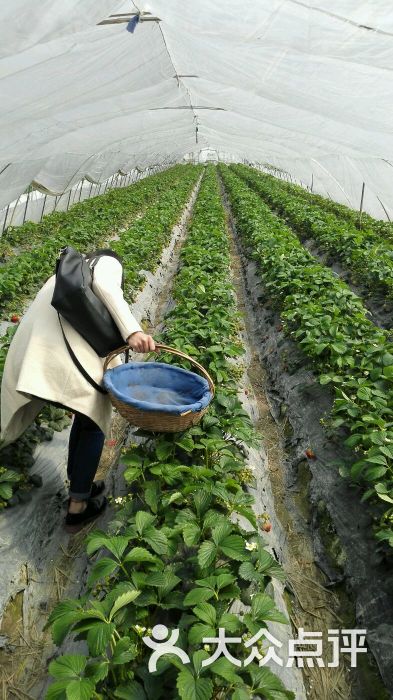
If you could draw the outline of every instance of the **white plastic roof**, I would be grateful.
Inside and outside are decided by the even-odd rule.
[[[366,185],[364,208],[378,218],[385,218],[381,202],[393,218],[393,3],[389,0],[189,0],[126,0],[0,0],[0,208],[18,196],[32,181],[58,195],[84,177],[98,183],[116,171],[128,172],[134,167],[181,160],[185,154],[211,148],[224,158],[272,164],[334,199],[359,208],[363,181]],[[140,12],[141,20],[130,33],[125,22],[115,22]]]

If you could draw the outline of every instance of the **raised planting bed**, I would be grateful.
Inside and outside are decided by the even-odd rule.
[[[281,181],[242,165],[233,166],[233,171],[241,177],[302,237],[311,237],[325,250],[333,256],[338,257],[343,266],[350,272],[352,280],[365,286],[370,293],[384,293],[391,302],[393,298],[393,243],[383,238],[380,233],[370,229],[359,230],[353,222],[338,217],[321,205],[307,199],[303,192],[289,190],[282,185]]]
[[[131,448],[124,456],[129,493],[119,502],[116,516],[106,531],[92,533],[88,538],[88,553],[100,552],[91,569],[86,592],[81,600],[65,600],[50,616],[54,638],[59,644],[70,631],[86,642],[80,654],[69,654],[52,661],[48,669],[55,679],[46,698],[65,698],[78,686],[88,698],[172,698],[210,700],[228,695],[234,700],[263,696],[271,700],[295,697],[270,670],[252,661],[245,667],[237,667],[223,657],[204,667],[203,662],[213,655],[214,647],[204,647],[203,638],[216,635],[220,626],[244,642],[272,621],[288,623],[266,588],[272,578],[283,579],[283,571],[268,550],[253,508],[253,497],[244,489],[250,475],[244,469],[243,443],[252,444],[256,438],[249,418],[236,395],[237,368],[228,360],[243,352],[238,340],[238,317],[229,277],[229,257],[225,218],[213,169],[207,172],[193,214],[189,237],[181,255],[181,267],[174,284],[175,306],[166,317],[165,341],[199,358],[220,384],[214,403],[200,425],[183,434],[147,435],[145,444]],[[179,645],[188,655],[191,663],[184,665],[174,656],[164,656],[158,661],[156,673],[146,668],[151,651],[142,640],[157,623],[179,629]],[[244,615],[233,614],[232,605],[238,599],[251,606]],[[232,652],[243,661],[250,652],[240,642]],[[249,521],[247,531],[238,522],[239,515]]]

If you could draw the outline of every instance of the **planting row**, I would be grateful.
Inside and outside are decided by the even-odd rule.
[[[193,214],[188,237],[181,254],[181,267],[174,284],[175,307],[167,316],[164,340],[199,358],[221,385],[203,422],[184,433],[157,435],[143,433],[147,439],[143,445],[129,448],[124,455],[129,495],[116,499],[117,511],[106,532],[93,532],[88,538],[88,554],[101,553],[91,568],[86,592],[81,600],[66,600],[57,606],[50,618],[54,640],[59,645],[70,630],[87,644],[87,653],[62,656],[51,662],[49,669],[55,680],[47,693],[47,700],[64,700],[73,696],[74,689],[80,689],[80,698],[115,698],[206,700],[230,697],[234,700],[247,700],[257,694],[272,700],[294,698],[268,668],[258,666],[259,653],[263,656],[262,639],[253,643],[254,656],[244,645],[270,621],[287,622],[265,590],[272,577],[283,578],[282,570],[265,548],[260,520],[255,517],[252,498],[244,488],[251,475],[245,467],[240,441],[255,442],[251,424],[236,395],[236,369],[227,359],[242,354],[238,339],[238,317],[230,282],[230,266],[225,217],[213,168],[205,174]],[[143,639],[162,631],[157,625],[165,625],[168,631],[179,630],[176,646],[188,655],[183,661],[173,654],[159,658],[156,671],[148,671],[148,660],[152,652]],[[231,645],[231,653],[243,663],[238,667],[225,658],[212,659],[216,647],[205,640],[218,636],[219,627],[226,629],[226,635],[239,637],[239,643]],[[240,599],[251,608],[242,616],[231,613],[232,602]],[[251,523],[248,532],[238,525],[236,515],[241,515]]]
[[[171,186],[162,191],[160,201],[150,205],[143,216],[131,225],[129,229],[120,234],[120,240],[112,245],[124,260],[126,298],[132,300],[144,280],[139,271],[141,267],[153,273],[159,261],[163,249],[169,242],[172,229],[179,218],[189,198],[200,172],[199,168],[190,168],[181,171],[182,177],[176,180],[171,179]],[[47,407],[40,414],[31,428],[16,442],[0,451],[0,509],[8,505],[13,505],[29,497],[31,483],[40,486],[40,479],[36,477],[29,477],[27,470],[34,462],[32,454],[36,444],[44,440],[50,440],[53,435],[53,430],[61,430],[69,423],[69,419],[62,409]],[[14,331],[12,327],[0,343],[0,382],[7,351]]]
[[[382,238],[380,234],[369,229],[361,230],[357,229],[353,222],[339,218],[334,214],[306,198],[303,191],[288,190],[278,179],[259,173],[245,165],[233,166],[234,172],[245,180],[278,214],[283,216],[287,223],[303,238],[312,237],[323,249],[339,258],[343,265],[350,271],[353,282],[362,284],[371,291],[386,294],[389,298],[393,298],[393,244]]]
[[[59,249],[66,245],[72,245],[81,250],[85,251],[99,247],[108,239],[129,223],[147,205],[155,200],[165,191],[195,171],[194,166],[178,166],[141,181],[127,188],[114,190],[108,193],[76,205],[64,213],[56,212],[48,215],[38,224],[29,222],[5,234],[5,239],[13,243],[28,241],[30,248],[6,258],[7,263],[0,268],[0,311],[3,315],[17,311],[21,298],[32,295],[53,272]]]
[[[251,256],[256,262],[268,297],[280,312],[285,331],[299,343],[304,352],[312,361],[321,383],[331,385],[335,396],[332,412],[332,427],[346,432],[345,444],[356,451],[356,461],[350,465],[341,465],[340,473],[365,487],[364,498],[375,497],[388,504],[375,535],[393,546],[393,350],[388,333],[377,328],[367,318],[361,300],[327,268],[319,264],[301,244],[294,234],[231,169],[220,165],[220,170],[241,237]]]
[[[309,191],[298,185],[286,181],[280,180],[279,182],[285,191],[295,193],[306,201],[316,205],[327,211],[336,215],[336,216],[349,222],[359,229],[372,231],[382,237],[393,240],[393,226],[391,222],[375,219],[365,212],[360,213],[360,211],[334,201],[323,196]]]

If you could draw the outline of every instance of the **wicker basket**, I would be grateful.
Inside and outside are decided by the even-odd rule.
[[[109,396],[113,405],[118,411],[131,425],[136,426],[148,431],[157,432],[181,432],[197,424],[208,409],[208,406],[197,412],[189,411],[176,415],[160,411],[144,411],[121,401],[109,391]],[[215,386],[212,379],[204,367],[191,357],[181,351],[162,344],[155,343],[156,349],[171,353],[189,361],[198,369],[208,381],[210,390],[213,398],[215,391]],[[114,357],[130,350],[129,346],[125,345],[110,353],[107,357],[104,364],[104,372],[107,370],[110,363]]]

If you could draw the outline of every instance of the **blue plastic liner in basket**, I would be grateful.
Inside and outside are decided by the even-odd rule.
[[[179,415],[187,411],[198,412],[207,406],[212,398],[212,394],[207,380],[188,370],[168,364],[156,362],[130,362],[105,371],[104,380],[105,388],[109,391],[120,401],[143,411],[159,411],[172,414]]]

